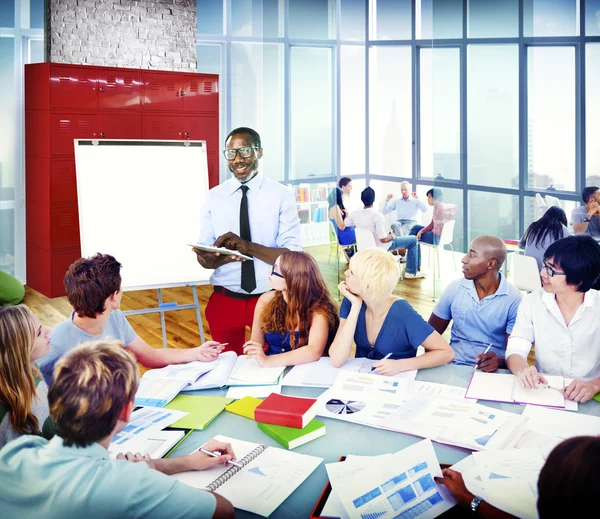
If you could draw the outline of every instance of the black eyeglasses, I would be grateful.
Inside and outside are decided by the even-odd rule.
[[[224,157],[228,160],[234,160],[238,153],[243,158],[248,158],[252,156],[253,150],[258,150],[259,147],[250,146],[241,147],[236,149],[227,149],[223,150]]]
[[[547,265],[545,261],[542,261],[543,267],[546,271],[547,274],[551,277],[562,275],[566,275],[566,273],[557,271],[552,267],[548,265]]]
[[[274,263],[272,269],[271,274],[273,275],[280,278],[284,278],[285,277],[281,274],[275,271],[275,265]]]

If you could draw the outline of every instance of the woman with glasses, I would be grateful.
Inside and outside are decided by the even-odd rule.
[[[454,352],[444,338],[436,331],[413,309],[408,302],[392,294],[399,280],[400,269],[392,254],[380,248],[361,250],[351,258],[345,281],[339,284],[339,288],[344,297],[340,311],[340,325],[329,352],[333,366],[341,367],[351,355],[353,341],[356,345],[356,357],[364,357],[378,361],[373,366],[379,374],[391,376],[403,371],[433,367],[449,363],[454,359]],[[426,353],[417,357],[416,352],[421,344],[424,348]]]
[[[557,206],[553,206],[548,209],[541,218],[531,224],[527,229],[518,244],[518,248],[525,250],[525,255],[534,257],[538,264],[538,269],[542,269],[542,259],[548,246],[560,239],[569,236],[569,232],[567,226],[567,218],[564,210]]]
[[[575,379],[564,388],[564,397],[579,402],[586,402],[600,391],[600,305],[599,292],[591,288],[600,275],[600,245],[589,236],[579,235],[566,237],[555,242],[546,249],[541,270],[542,288],[526,296],[522,301],[518,311],[516,322],[507,345],[506,365],[517,377],[524,388],[536,388],[540,385],[549,385],[544,375],[555,375]],[[531,348],[535,342],[535,365],[530,367],[527,361]]]
[[[256,359],[259,365],[266,367],[289,366],[316,361],[323,355],[335,335],[339,321],[336,307],[315,260],[307,253],[289,251],[280,255],[273,266],[268,285],[275,290],[265,293],[260,297],[255,310],[251,340],[244,345],[244,353]]]

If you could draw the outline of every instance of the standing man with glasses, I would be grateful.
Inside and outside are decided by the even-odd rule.
[[[227,348],[241,355],[243,345],[246,341],[246,326],[251,327],[256,304],[261,294],[269,290],[268,279],[273,265],[280,254],[289,250],[301,251],[300,223],[292,191],[278,182],[268,178],[259,172],[259,160],[264,155],[259,134],[253,129],[241,127],[234,130],[227,136],[223,153],[233,177],[210,190],[201,212],[200,244],[232,249],[255,259],[241,260],[235,256],[225,256],[194,249],[199,264],[206,269],[215,269],[210,279],[214,289],[206,309],[206,316],[213,340],[228,344]]]
[[[600,274],[600,245],[588,236],[571,236],[556,241],[546,250],[541,271],[542,288],[526,296],[519,307],[516,322],[508,342],[506,354],[506,366],[517,376],[522,386],[528,388],[537,388],[539,384],[546,385],[547,381],[543,375],[559,375],[573,380],[564,390],[565,398],[579,402],[589,401],[600,389],[600,306],[599,292],[591,288]],[[529,366],[527,359],[533,343],[535,346],[535,366]]]

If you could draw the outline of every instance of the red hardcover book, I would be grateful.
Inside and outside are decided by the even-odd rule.
[[[271,393],[264,401],[255,408],[255,421],[263,423],[287,426],[298,428],[303,428],[316,416],[317,412],[316,399],[312,398],[305,398]]]

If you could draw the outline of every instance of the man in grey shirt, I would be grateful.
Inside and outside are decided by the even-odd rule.
[[[585,205],[575,208],[571,213],[574,234],[585,234],[593,237],[596,241],[600,241],[600,188],[596,186],[590,186],[583,189],[582,194],[582,199]]]
[[[393,194],[389,194],[386,199],[386,203],[383,209],[383,213],[387,214],[395,210],[397,219],[391,226],[394,234],[398,236],[407,236],[414,225],[417,224],[416,220],[417,214],[419,210],[425,212],[427,211],[427,204],[419,199],[414,191],[411,196],[409,189],[409,183],[405,181],[401,183],[401,198],[392,201]]]

